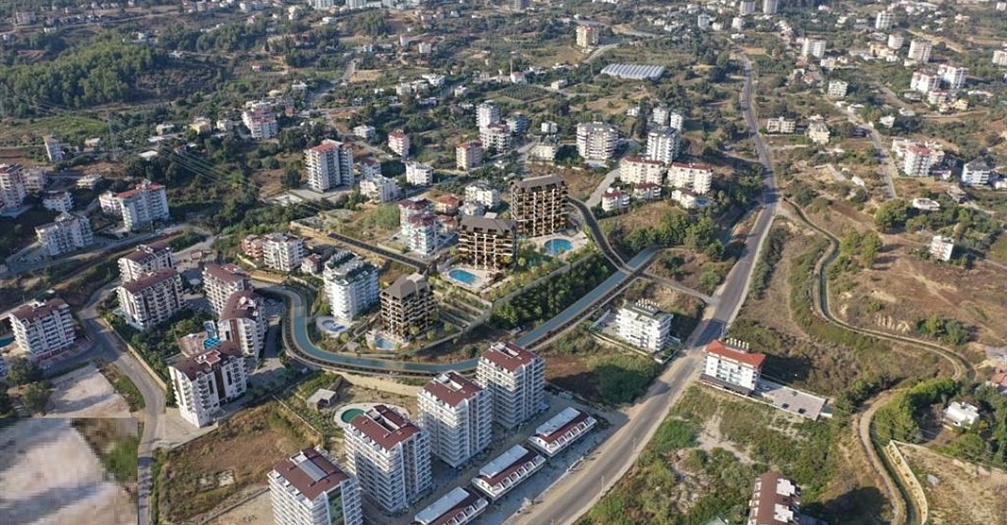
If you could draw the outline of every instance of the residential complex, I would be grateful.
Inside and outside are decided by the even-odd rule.
[[[481,181],[470,184],[465,188],[464,201],[467,203],[477,203],[482,205],[488,209],[493,209],[500,205],[501,199],[499,190],[491,186],[485,181]]]
[[[511,215],[517,223],[518,233],[528,237],[535,237],[552,234],[567,227],[568,213],[566,203],[568,190],[566,182],[556,174],[543,176],[528,178],[512,183],[510,191],[511,200],[510,207]]]
[[[935,149],[919,144],[910,144],[905,148],[902,160],[901,170],[904,175],[914,177],[925,177],[929,175],[932,168],[941,162],[944,156],[943,151]]]
[[[591,48],[598,45],[600,38],[600,27],[595,25],[579,24],[575,28],[576,36],[576,46],[582,48]]]
[[[246,108],[242,113],[242,121],[249,130],[252,138],[256,140],[266,140],[275,137],[278,133],[278,125],[272,104],[268,102],[253,102],[246,104]]]
[[[434,180],[434,171],[432,167],[428,165],[413,161],[409,161],[405,163],[405,174],[406,182],[415,186],[429,186],[433,184]]]
[[[671,338],[670,332],[673,315],[662,311],[655,304],[643,301],[623,306],[618,312],[616,320],[619,338],[639,348],[652,352],[661,352],[669,343]]]
[[[262,259],[266,267],[283,272],[291,272],[299,268],[306,253],[304,240],[295,236],[285,233],[273,233],[261,237]]]
[[[468,171],[480,167],[483,162],[483,150],[482,143],[478,141],[469,141],[459,144],[456,148],[456,165],[457,169]]]
[[[325,139],[319,145],[304,151],[307,176],[307,184],[310,189],[320,192],[326,192],[336,187],[343,186],[350,187],[354,184],[353,161],[353,153],[346,144],[330,139]]]
[[[501,122],[501,112],[499,107],[493,100],[488,100],[479,104],[476,108],[476,120],[477,128],[481,130],[492,124],[497,124]]]
[[[429,433],[432,453],[450,466],[456,468],[466,463],[490,444],[492,437],[492,401],[490,392],[484,389],[474,382],[455,372],[447,372],[430,381],[419,393],[419,426]]]
[[[890,29],[893,25],[894,21],[894,17],[891,11],[885,10],[878,13],[875,18],[875,24],[874,26],[876,30],[882,31]]]
[[[617,127],[611,124],[601,122],[579,123],[576,132],[576,142],[578,153],[581,157],[587,160],[605,161],[610,159],[614,154],[619,140],[619,131]]]
[[[168,320],[186,306],[182,296],[182,284],[181,277],[174,268],[166,268],[142,275],[135,279],[124,283],[117,289],[117,293],[122,313],[127,323],[139,330],[144,330],[162,323]]]
[[[158,242],[148,245],[138,245],[133,251],[118,259],[117,263],[119,268],[121,281],[125,283],[138,279],[143,275],[155,272],[159,270],[174,268],[176,263],[171,249],[167,242]]]
[[[21,206],[27,194],[26,183],[26,176],[25,171],[21,165],[17,164],[0,164],[0,209],[7,208],[17,208]]]
[[[354,418],[349,424],[345,439],[345,445],[349,468],[357,475],[366,497],[391,514],[404,510],[428,492],[432,487],[429,434],[390,407],[379,404]]]
[[[478,475],[472,479],[472,485],[494,501],[502,497],[543,467],[547,459],[532,450],[528,449],[521,445],[515,445],[480,469]]]
[[[262,350],[268,325],[261,299],[250,290],[242,290],[232,294],[223,308],[220,312],[217,324],[218,335],[220,339],[235,343],[245,357],[258,358]]]
[[[601,197],[601,209],[605,212],[622,211],[627,209],[630,204],[630,197],[629,195],[614,187],[610,187],[606,189]]]
[[[770,472],[762,475],[755,483],[752,495],[749,501],[749,515],[746,525],[800,525],[807,522],[800,514],[800,490],[791,480],[784,478],[778,474]]]
[[[704,364],[702,370],[701,378],[713,384],[748,395],[755,391],[761,375],[761,371],[766,356],[762,354],[749,352],[747,344],[734,341],[725,341],[716,340],[706,345],[704,349]]]
[[[935,235],[932,239],[929,249],[930,256],[935,260],[945,262],[950,261],[954,250],[954,242],[953,238],[939,235]]]
[[[361,194],[365,197],[374,202],[381,203],[390,202],[399,198],[400,194],[400,189],[395,179],[390,178],[379,175],[366,176],[362,179],[359,186]]]
[[[55,218],[54,222],[41,226],[36,227],[36,237],[46,254],[52,257],[86,247],[94,241],[89,219],[85,215],[64,212]]]
[[[304,449],[276,465],[268,476],[275,525],[363,525],[360,487],[357,479],[343,470],[334,457],[319,447]]]
[[[678,156],[680,145],[680,132],[676,129],[672,127],[663,127],[649,131],[647,139],[646,158],[654,161],[658,161],[664,163],[670,163]]]
[[[125,229],[132,231],[139,229],[150,228],[155,221],[166,221],[169,217],[169,211],[166,190],[163,185],[144,180],[137,185],[134,189],[116,194],[112,200],[115,207],[121,214]]]
[[[517,247],[517,229],[514,221],[503,219],[494,219],[477,216],[465,215],[460,219],[457,263],[481,269],[496,270],[502,270],[512,267],[516,261]]]
[[[214,314],[219,315],[224,309],[230,299],[231,295],[239,291],[252,289],[250,275],[242,268],[232,264],[207,263],[204,267],[202,273],[204,293]]]
[[[665,169],[663,161],[640,157],[626,157],[621,161],[618,176],[620,181],[627,184],[633,184],[648,183],[660,185],[664,183],[664,177]]]
[[[43,143],[46,151],[47,157],[51,163],[56,163],[61,162],[64,158],[64,153],[62,145],[58,139],[51,135],[43,136]]]
[[[197,427],[202,427],[212,423],[216,418],[222,415],[221,406],[242,396],[247,388],[246,361],[237,345],[227,340],[212,348],[190,357],[184,357],[170,364],[168,368],[179,410],[183,419]]]
[[[511,148],[511,132],[509,127],[503,123],[493,123],[481,128],[480,129],[480,142],[486,150],[492,149],[496,154],[508,152]]]
[[[342,322],[348,323],[371,308],[379,301],[379,269],[368,261],[346,250],[336,250],[325,264],[323,275],[326,296],[332,315]]]
[[[432,290],[425,277],[419,274],[402,275],[392,284],[380,292],[380,303],[382,327],[384,333],[402,341],[410,340],[417,335],[421,334],[433,326],[436,308]]]
[[[495,342],[479,359],[476,372],[476,382],[492,394],[494,420],[506,429],[514,429],[547,407],[544,394],[545,374],[545,361],[534,353],[511,342]]]
[[[406,217],[402,217],[401,234],[406,245],[410,250],[423,255],[431,255],[436,251],[439,245],[439,224],[437,216],[429,210]]]
[[[826,40],[807,38],[803,41],[801,55],[803,57],[812,56],[816,58],[820,58],[824,57],[827,45]]]
[[[396,130],[388,134],[388,146],[390,150],[402,157],[407,157],[411,146],[409,136],[401,130]]]
[[[779,117],[768,120],[766,126],[766,133],[773,134],[793,134],[796,130],[796,120],[790,119],[781,116]]]
[[[676,188],[689,188],[696,194],[702,195],[709,192],[712,184],[713,170],[712,166],[700,163],[672,163],[668,170],[668,184]]]
[[[597,424],[597,420],[588,414],[572,407],[568,407],[538,427],[535,432],[528,440],[531,445],[549,457],[554,456],[571,445],[592,429]]]
[[[930,58],[932,49],[932,43],[928,41],[914,39],[910,41],[910,45],[907,57],[911,60],[921,63],[928,63]]]
[[[45,194],[42,201],[43,208],[53,211],[60,212],[70,212],[74,206],[72,195],[69,191],[52,191]]]
[[[415,515],[412,525],[464,525],[471,522],[488,508],[489,504],[486,499],[482,497],[477,493],[469,489],[461,487],[456,487],[432,504]]]
[[[74,325],[69,305],[59,298],[42,301],[33,301],[22,305],[11,312],[9,318],[13,331],[15,344],[21,349],[29,353],[33,359],[42,359],[54,356],[63,350],[73,346],[76,340]]]

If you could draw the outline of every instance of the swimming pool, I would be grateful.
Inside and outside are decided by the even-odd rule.
[[[357,416],[364,413],[365,411],[361,409],[357,408],[351,408],[346,410],[340,415],[340,419],[345,423],[349,423]]]
[[[465,270],[457,269],[453,269],[449,271],[448,276],[453,279],[467,285],[474,285],[478,278],[477,276]]]
[[[346,330],[346,327],[338,324],[334,321],[329,319],[322,321],[323,327],[330,332],[339,333]]]
[[[547,255],[556,256],[572,249],[573,245],[570,240],[561,238],[554,238],[556,239],[551,239],[545,242],[544,247]]]
[[[380,335],[375,336],[373,342],[375,348],[381,350],[394,350],[396,346],[395,342],[386,338],[382,335],[378,334]]]
[[[14,342],[14,338],[12,337],[9,337],[5,338],[0,338],[0,348],[6,347],[7,346]]]

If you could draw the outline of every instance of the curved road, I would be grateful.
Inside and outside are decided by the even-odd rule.
[[[589,230],[596,244],[605,256],[617,269],[626,271],[626,264],[610,245],[600,226],[589,207],[584,203],[572,197],[568,197],[568,203],[578,211]]]

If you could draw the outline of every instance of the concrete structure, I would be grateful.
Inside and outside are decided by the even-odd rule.
[[[954,66],[947,64],[940,64],[937,69],[937,75],[941,78],[942,86],[950,90],[958,90],[963,88],[966,80],[967,68]]]
[[[124,283],[135,280],[146,274],[175,267],[175,260],[170,246],[165,242],[156,242],[149,245],[140,244],[135,249],[117,261],[121,280]]]
[[[64,154],[62,145],[56,137],[51,135],[46,135],[43,139],[44,146],[46,151],[47,157],[51,163],[56,163],[61,162],[64,158]]]
[[[739,15],[746,16],[754,13],[756,9],[756,4],[755,0],[742,0],[739,4]]]
[[[645,182],[634,184],[633,187],[632,194],[633,198],[646,201],[650,201],[660,199],[662,194],[662,187],[658,184]]]
[[[568,407],[538,427],[535,432],[528,440],[529,444],[549,457],[554,456],[571,445],[592,429],[597,424],[597,420],[588,414],[572,407]]]
[[[649,131],[647,137],[646,158],[654,161],[658,161],[664,163],[671,163],[679,154],[681,136],[679,131],[675,128],[670,126],[656,129]]]
[[[41,193],[47,185],[49,180],[48,173],[45,168],[37,167],[25,170],[23,180],[26,193]],[[80,181],[85,179],[89,176],[85,176],[77,181],[76,185],[77,189],[82,187]],[[93,185],[89,188],[84,186],[84,189],[93,189]],[[92,177],[96,176],[100,178],[100,175],[92,175]]]
[[[457,169],[468,171],[480,167],[483,162],[483,150],[481,141],[467,141],[456,146],[456,165]]]
[[[893,33],[888,36],[886,44],[889,49],[893,50],[897,50],[901,48],[904,44],[904,38],[901,34],[897,33]]]
[[[375,159],[370,157],[362,158],[358,163],[358,168],[360,173],[360,177],[363,179],[380,176],[382,175],[381,163]]]
[[[45,209],[58,212],[70,212],[74,206],[72,195],[69,191],[57,191],[55,192],[47,192],[43,198],[42,204]]]
[[[488,100],[479,104],[476,109],[476,120],[477,128],[481,130],[492,124],[497,124],[501,122],[501,114],[499,106],[492,100]]]
[[[389,513],[396,513],[404,510],[432,489],[429,435],[401,414],[384,405],[376,405],[365,413],[357,416],[350,422],[345,439],[345,445],[349,468],[357,475],[366,497]]]
[[[517,250],[517,232],[516,223],[511,220],[488,218],[478,216],[466,215],[460,219],[457,262],[460,264],[488,270],[503,270],[513,267],[516,260]]]
[[[806,130],[806,134],[811,141],[820,145],[828,144],[830,140],[831,134],[825,122],[821,117],[811,119]]]
[[[940,78],[934,73],[927,71],[915,71],[912,75],[910,85],[910,89],[919,93],[926,94],[936,89],[940,84]]]
[[[348,323],[371,308],[378,302],[379,292],[379,269],[368,261],[346,250],[336,250],[325,264],[323,274],[325,294],[332,314],[338,320]]]
[[[568,189],[565,181],[556,174],[524,179],[512,183],[510,191],[511,201],[510,206],[511,216],[517,223],[518,233],[528,237],[536,237],[554,233],[566,227],[569,213],[566,207]]]
[[[250,275],[242,268],[232,264],[221,265],[216,263],[206,263],[202,273],[204,293],[214,313],[219,316],[227,304],[232,294],[240,291],[252,289]]]
[[[611,124],[600,122],[578,123],[576,133],[576,141],[578,153],[581,157],[587,160],[606,161],[612,157],[618,144],[619,136],[618,128]]]
[[[875,18],[875,24],[874,26],[876,30],[884,31],[890,29],[893,25],[894,21],[894,17],[891,11],[885,10],[878,13]]]
[[[287,233],[273,233],[261,237],[262,259],[266,267],[283,272],[291,272],[299,268],[306,253],[304,240]]]
[[[464,525],[470,523],[483,513],[488,508],[489,504],[486,499],[481,497],[475,492],[469,489],[461,487],[456,487],[432,504],[416,514],[411,525]],[[527,7],[527,0],[515,0],[515,9],[522,9]]]
[[[94,241],[89,219],[86,216],[64,212],[55,218],[54,222],[35,228],[38,242],[49,256],[53,257],[88,246]]]
[[[221,311],[217,323],[218,336],[221,340],[230,341],[237,345],[243,356],[255,359],[260,356],[264,344],[268,323],[261,299],[250,290],[242,290],[232,294]],[[254,364],[254,360],[250,360],[249,365]]]
[[[670,331],[673,315],[660,310],[655,304],[639,300],[637,303],[624,305],[618,312],[616,320],[619,338],[635,346],[651,352],[660,352],[670,343]]]
[[[779,117],[767,120],[766,131],[767,133],[776,134],[793,134],[796,130],[796,120],[788,119],[781,116]]]
[[[76,338],[74,326],[69,305],[59,298],[43,301],[32,301],[22,305],[11,312],[8,318],[13,331],[15,344],[21,349],[29,353],[33,359],[42,359],[51,357],[75,344]]]
[[[594,25],[578,24],[575,29],[576,37],[576,45],[583,49],[592,48],[598,45],[600,38],[600,28]]]
[[[256,140],[266,140],[275,137],[278,133],[278,125],[272,104],[268,102],[254,102],[246,105],[246,109],[242,113],[242,121],[249,130],[252,138]]]
[[[688,189],[677,188],[672,191],[671,196],[672,200],[679,203],[684,209],[692,209],[698,207],[698,198],[696,194]]]
[[[318,192],[326,192],[338,186],[351,186],[355,183],[353,169],[353,155],[348,146],[335,140],[325,139],[317,146],[304,151],[307,186],[311,189]]]
[[[25,171],[21,165],[17,164],[0,164],[0,209],[7,208],[17,208],[21,206],[27,194],[25,176]]]
[[[508,152],[512,146],[510,129],[506,124],[500,123],[492,123],[480,129],[480,141],[487,150],[491,149],[498,154]]]
[[[805,58],[809,56],[821,59],[825,54],[827,46],[827,42],[821,39],[805,38],[802,47],[801,56]]]
[[[945,262],[950,261],[954,250],[954,240],[950,237],[935,235],[932,239],[929,249],[930,256],[935,260]]]
[[[376,130],[373,126],[365,125],[360,125],[353,128],[352,131],[353,135],[365,141],[370,141],[374,139],[376,135]]]
[[[905,149],[902,161],[902,171],[904,175],[914,177],[924,177],[929,175],[931,169],[943,159],[943,151],[932,149],[923,145],[917,144],[910,144]]]
[[[429,186],[433,184],[434,180],[434,169],[428,165],[413,161],[409,161],[405,163],[405,174],[406,182],[415,186]]]
[[[401,130],[396,130],[388,134],[388,146],[390,150],[402,157],[405,157],[409,155],[411,145],[409,136]]]
[[[622,211],[628,208],[630,204],[630,196],[618,189],[613,187],[608,187],[601,196],[601,209],[605,212]]]
[[[489,497],[492,502],[499,499],[526,480],[545,465],[547,459],[533,451],[528,449],[521,445],[515,445],[480,469],[479,474],[471,480],[474,487]]]
[[[763,14],[769,15],[773,15],[777,13],[779,8],[779,0],[762,0],[762,10]]]
[[[829,82],[827,90],[827,95],[833,97],[841,98],[846,96],[848,91],[848,83],[844,81],[840,80],[833,80]]]
[[[761,375],[761,371],[766,356],[762,354],[749,352],[747,344],[729,340],[725,341],[716,340],[706,345],[704,349],[704,364],[702,370],[701,379],[722,387],[748,395],[755,391]]]
[[[793,482],[775,473],[770,472],[762,475],[756,482],[749,503],[749,517],[745,525],[800,525],[805,522],[800,519],[800,491]]]
[[[690,188],[695,194],[702,195],[709,192],[712,184],[712,179],[713,175],[712,166],[701,163],[673,163],[669,166],[668,173],[668,184],[676,188]]]
[[[169,211],[166,190],[163,185],[144,180],[137,185],[134,189],[116,194],[115,198],[116,206],[121,214],[125,229],[132,231],[143,228],[150,228],[155,221],[166,221],[169,217]]]
[[[932,49],[932,45],[931,41],[914,39],[910,41],[910,45],[907,57],[911,60],[921,63],[925,63],[929,62]]]
[[[116,289],[122,313],[126,322],[135,328],[142,331],[167,321],[186,306],[182,296],[182,279],[174,268],[167,268],[141,275],[134,280],[124,283]]]
[[[183,419],[197,427],[202,427],[212,423],[216,418],[222,415],[221,406],[242,396],[247,388],[246,361],[239,348],[233,342],[222,342],[213,348],[191,357],[185,357],[168,365],[169,374],[171,379],[180,413]]]
[[[434,322],[436,307],[432,291],[425,277],[419,274],[402,275],[392,284],[380,292],[381,317],[383,333],[402,341],[410,340],[417,335],[421,334],[433,326]]]
[[[423,255],[430,255],[434,253],[439,246],[439,222],[437,217],[433,212],[427,211],[404,218],[401,233],[406,245],[410,250]]]
[[[961,180],[963,184],[971,186],[983,186],[988,185],[991,177],[991,169],[983,160],[974,160],[965,164],[962,171]]]
[[[429,433],[432,453],[451,467],[457,468],[465,464],[490,444],[492,437],[492,401],[490,392],[472,381],[455,372],[448,372],[438,376],[429,382],[419,393],[419,426]]]
[[[309,254],[302,261],[300,271],[305,274],[312,275],[317,275],[321,273],[323,259],[321,255],[316,253]]]
[[[493,403],[493,417],[496,422],[506,429],[514,429],[547,407],[544,395],[545,373],[545,361],[536,354],[511,342],[495,342],[479,359],[476,372],[476,382],[491,392]]]
[[[395,179],[385,177],[380,175],[366,177],[362,179],[359,186],[362,195],[374,202],[381,203],[390,202],[396,200],[400,195],[400,189]]]
[[[358,480],[344,471],[333,457],[319,447],[304,449],[276,465],[268,476],[275,525],[364,525],[360,489]]]
[[[993,50],[992,63],[995,65],[1003,67],[1007,67],[1007,50],[998,50]]]
[[[949,404],[943,412],[943,420],[954,427],[969,428],[977,422],[980,416],[978,408],[970,404],[955,401]]]
[[[475,203],[483,205],[486,209],[493,209],[500,205],[500,192],[491,186],[485,181],[479,181],[466,186],[465,190],[464,199],[465,203]]]
[[[665,170],[663,161],[650,159],[641,157],[627,157],[621,160],[618,177],[621,182],[627,184],[636,184],[647,183],[659,185],[663,184]]]

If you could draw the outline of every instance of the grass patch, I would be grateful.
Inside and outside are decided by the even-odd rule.
[[[121,373],[115,366],[110,363],[106,363],[100,366],[99,370],[109,381],[117,392],[125,399],[131,412],[145,408],[145,401],[140,391],[129,377]]]
[[[588,367],[595,374],[602,399],[606,402],[612,404],[621,404],[631,402],[642,393],[661,372],[662,366],[651,359],[642,356],[632,355],[609,355],[593,357],[588,360]]]
[[[135,485],[138,475],[138,462],[139,430],[134,419],[126,419],[83,418],[73,420],[72,424],[87,442],[98,457],[108,472],[112,474],[117,481],[126,485],[127,491],[135,492]]]

